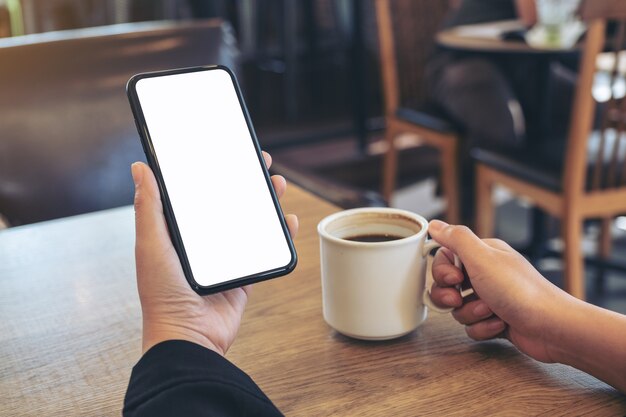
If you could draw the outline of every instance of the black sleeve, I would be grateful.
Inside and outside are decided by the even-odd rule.
[[[124,417],[163,416],[282,416],[282,414],[253,381],[250,377],[220,355],[199,345],[186,341],[174,340],[160,343],[147,351],[133,369],[124,402],[123,413]]]

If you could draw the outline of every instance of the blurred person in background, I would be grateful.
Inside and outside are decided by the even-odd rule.
[[[461,202],[464,222],[470,222],[473,217],[473,191],[474,175],[469,150],[476,146],[499,151],[516,152],[532,144],[533,139],[544,135],[548,132],[542,132],[535,109],[545,98],[545,94],[551,94],[550,138],[554,137],[563,142],[566,133],[576,77],[577,53],[568,58],[575,63],[560,64],[556,62],[551,63],[548,75],[541,73],[541,68],[533,55],[481,53],[472,51],[465,52],[437,48],[426,68],[426,78],[431,99],[461,131],[463,140],[461,146],[461,171],[463,180]],[[458,0],[444,23],[444,29],[466,25],[518,19],[528,28],[534,25],[537,19],[535,0]],[[539,78],[549,76],[550,91],[539,91]]]

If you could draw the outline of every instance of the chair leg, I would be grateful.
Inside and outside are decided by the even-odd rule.
[[[585,299],[585,285],[584,262],[581,245],[582,243],[582,227],[583,219],[579,214],[573,211],[567,211],[563,217],[562,221],[564,248],[563,254],[564,260],[564,289],[572,295],[580,299]]]
[[[601,221],[601,226],[599,248],[599,254],[602,259],[606,259],[610,256],[612,248],[611,229],[613,222],[613,218],[603,218]]]
[[[390,204],[392,195],[395,189],[397,173],[397,150],[395,144],[395,138],[397,133],[388,119],[387,124],[387,129],[385,133],[385,141],[387,145],[383,163],[382,193],[385,200]]]
[[[441,184],[443,193],[447,200],[446,217],[447,222],[451,224],[457,224],[460,222],[459,203],[459,191],[457,165],[457,159],[456,140],[454,140],[449,147],[441,150]]]
[[[537,207],[532,208],[532,234],[528,250],[529,257],[532,264],[536,265],[539,261],[546,253],[549,236],[546,228],[547,226],[547,217],[545,212]]]
[[[613,218],[603,218],[601,221],[601,226],[599,240],[598,256],[603,260],[608,259],[611,253],[612,248],[611,229]],[[598,293],[603,293],[605,288],[605,276],[606,268],[603,266],[599,266],[596,273],[595,282],[595,288]]]
[[[476,201],[475,226],[477,235],[482,238],[493,237],[494,233],[495,211],[492,201],[492,184],[489,175],[488,169],[479,163],[476,165]]]

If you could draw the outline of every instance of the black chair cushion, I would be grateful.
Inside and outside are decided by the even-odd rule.
[[[563,138],[554,138],[529,147],[515,151],[500,151],[477,148],[471,150],[471,157],[477,161],[506,174],[534,184],[555,192],[560,192],[563,188],[562,179],[567,141]],[[608,168],[612,158],[612,151],[618,139],[619,154],[623,155],[626,150],[626,145],[624,135],[620,137],[613,131],[608,131],[604,138],[603,173],[601,180],[603,185],[607,182]],[[587,144],[588,163],[587,172],[587,189],[591,188],[591,172],[597,159],[600,150],[601,136],[599,132],[592,132]]]
[[[447,118],[444,112],[435,106],[425,102],[416,108],[402,107],[398,108],[396,112],[396,118],[421,126],[440,133],[455,133],[459,131]]]
[[[561,191],[562,186],[561,177],[562,171],[542,157],[526,149],[515,154],[494,151],[481,148],[475,148],[471,150],[471,156],[477,161],[491,168],[524,181],[529,182],[555,192]]]

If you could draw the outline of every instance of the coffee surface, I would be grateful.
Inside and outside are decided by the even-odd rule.
[[[392,241],[402,239],[405,237],[389,234],[364,234],[362,235],[357,235],[344,238],[346,240],[358,242],[372,243]]]

